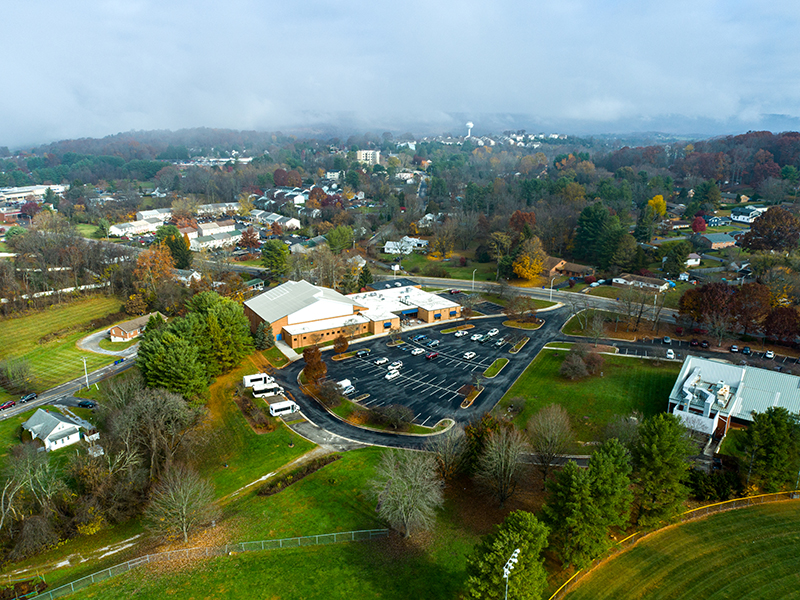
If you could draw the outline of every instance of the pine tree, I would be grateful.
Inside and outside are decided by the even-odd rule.
[[[262,321],[258,326],[253,339],[256,350],[267,350],[275,345],[275,340],[271,326]]]
[[[687,490],[683,483],[690,465],[688,459],[691,454],[691,448],[686,429],[677,417],[671,414],[663,413],[646,420],[640,427],[638,440],[632,449],[639,487],[639,512],[638,523],[644,526],[649,526],[670,519],[680,511],[687,497]]]
[[[568,461],[564,467],[558,474],[554,482],[549,483],[550,495],[544,510],[545,520],[551,528],[551,546],[555,547],[563,563],[583,568],[606,549],[608,545],[607,528],[593,496],[592,480],[588,471],[580,468],[572,461]]]
[[[616,439],[612,438],[604,443],[591,457],[588,472],[592,489],[592,493],[598,512],[598,517],[604,524],[607,529],[614,527],[623,528],[628,522],[633,495],[630,487],[631,483],[630,476],[632,469],[629,456],[625,447]]]
[[[374,281],[371,273],[367,265],[364,265],[361,270],[358,279],[358,289],[362,290]]]
[[[493,534],[484,537],[467,560],[467,597],[475,600],[502,599],[506,583],[503,577],[503,568],[516,549],[519,549],[518,560],[508,580],[508,597],[523,600],[540,600],[547,583],[547,575],[541,554],[547,544],[548,528],[531,513],[518,510],[509,514]]]

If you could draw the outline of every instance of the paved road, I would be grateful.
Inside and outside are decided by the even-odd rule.
[[[108,350],[101,348],[99,344],[100,340],[105,339],[108,335],[108,330],[104,330],[89,335],[77,342],[78,347],[85,350],[101,354],[122,357],[134,357],[138,351],[138,342],[123,350],[116,351]]]

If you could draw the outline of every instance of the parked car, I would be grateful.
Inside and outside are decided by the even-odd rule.
[[[386,381],[387,380],[392,380],[400,376],[400,372],[396,370],[390,370],[385,376]]]
[[[421,334],[419,335],[417,335],[412,338],[412,341],[416,342],[420,342],[425,340],[427,339],[427,335]]]
[[[459,294],[460,292],[460,290],[456,289],[452,289],[448,291],[450,292],[448,293],[453,294]]]
[[[454,336],[456,337],[460,337],[468,335],[468,331],[466,330],[460,330],[456,332],[455,332]]]
[[[411,351],[411,355],[414,356],[416,356],[424,353],[425,351],[424,349],[420,347],[416,347]]]
[[[357,352],[357,357],[365,357],[369,355],[371,351],[368,349],[362,349]]]
[[[427,345],[432,348],[435,347],[436,347],[441,344],[440,340],[436,339],[433,339],[429,341]]]
[[[427,354],[425,358],[428,360],[431,360],[436,358],[440,355],[439,354],[438,352],[431,352]]]
[[[482,334],[476,333],[477,334],[473,334],[470,339],[473,341],[479,341],[483,336]]]
[[[770,350],[766,352],[764,357],[767,359],[774,359],[775,355],[773,351]]]
[[[702,340],[700,343],[700,347],[705,349],[709,348],[709,342],[706,340]]]
[[[498,334],[499,332],[499,330],[495,328],[493,328],[486,334],[491,337],[492,337]]]
[[[16,403],[13,401],[8,401],[0,405],[0,410],[4,410],[13,407]]]
[[[83,400],[79,402],[77,406],[81,408],[92,409],[96,407],[97,405],[93,401],[87,400]]]
[[[389,370],[396,370],[400,369],[403,365],[403,362],[398,360],[393,362],[388,366]]]
[[[698,347],[699,345],[699,341],[696,339],[692,339],[690,342],[690,346],[693,347]]]
[[[730,348],[730,352],[735,353],[739,352],[739,349],[737,345],[731,345]]]
[[[20,403],[25,403],[38,397],[37,393],[30,393],[25,395],[20,398]]]
[[[469,360],[473,359],[476,355],[476,353],[471,351],[464,353],[463,357],[465,360]]]
[[[666,352],[666,358],[669,359],[673,359],[675,358],[675,354],[673,350],[672,349],[668,349]]]
[[[350,385],[351,386],[346,387],[342,392],[343,395],[348,396],[354,393],[356,391],[355,390],[354,386]]]
[[[664,336],[662,339],[662,343],[667,345],[671,345],[672,340],[671,339],[669,336]]]
[[[742,354],[748,356],[752,354],[751,348],[749,346],[745,346],[742,350]]]
[[[374,362],[375,365],[382,365],[388,362],[388,358],[386,357],[381,357],[377,359]]]
[[[503,338],[498,340],[497,340],[494,345],[497,347],[501,347],[505,342],[505,338]]]

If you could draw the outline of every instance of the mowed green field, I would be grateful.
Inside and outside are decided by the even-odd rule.
[[[563,406],[570,414],[571,422],[579,441],[593,441],[599,439],[606,425],[617,415],[627,415],[635,410],[647,417],[666,410],[668,397],[681,365],[673,362],[662,362],[617,356],[604,356],[603,376],[597,375],[571,382],[558,373],[567,351],[543,350],[502,398],[495,410],[498,415],[506,414],[508,405],[513,404],[515,411],[522,407],[521,411],[514,419],[515,424],[523,429],[532,415],[545,406],[554,403]]]
[[[34,390],[39,392],[79,376],[85,371],[81,357],[86,357],[89,372],[113,361],[113,357],[82,351],[77,348],[76,342],[90,332],[79,330],[81,325],[85,325],[93,320],[118,311],[121,304],[117,298],[99,296],[78,300],[66,305],[55,306],[25,315],[8,317],[0,321],[0,359],[23,357],[30,361],[36,380]],[[64,330],[63,335],[45,343],[38,343],[43,336]],[[13,399],[4,390],[0,389],[0,400]],[[64,331],[68,328],[78,329],[71,331]]]
[[[800,598],[800,504],[796,500],[721,513],[704,519],[664,530],[651,536],[594,571],[564,597],[568,600],[674,600],[781,599]]]

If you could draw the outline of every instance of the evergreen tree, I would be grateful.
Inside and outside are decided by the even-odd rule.
[[[633,234],[635,239],[639,242],[645,243],[649,243],[653,236],[655,228],[656,216],[652,207],[648,205],[640,214]]]
[[[593,482],[588,470],[581,469],[572,461],[568,461],[554,481],[549,483],[550,495],[544,509],[545,520],[551,528],[550,543],[556,550],[564,564],[583,568],[606,549],[608,545],[608,529],[593,496]]]
[[[271,326],[262,321],[258,326],[253,339],[256,350],[267,350],[275,345],[275,338]]]
[[[576,258],[593,264],[597,264],[602,241],[610,220],[610,212],[600,203],[595,203],[583,209],[579,217],[574,245],[574,254]]]
[[[478,600],[503,599],[506,583],[503,577],[503,568],[516,549],[519,549],[518,560],[508,579],[508,597],[525,600],[539,600],[545,590],[547,575],[541,554],[547,544],[548,528],[531,513],[518,510],[509,514],[493,534],[484,537],[467,560],[467,598]]]
[[[791,414],[784,407],[769,407],[765,412],[753,414],[753,421],[747,431],[747,445],[752,461],[751,470],[751,481],[759,485],[764,492],[777,492],[787,484],[795,485],[793,479],[797,472],[797,467],[799,435],[797,417]]]
[[[206,392],[208,381],[204,366],[201,361],[197,347],[190,342],[166,330],[146,331],[138,352],[137,364],[148,387],[160,387],[179,394],[188,399],[196,398]]]
[[[373,277],[367,265],[364,265],[361,270],[359,274],[358,281],[358,287],[359,291],[367,287],[368,285],[373,283]]]
[[[588,470],[593,496],[597,510],[597,516],[604,524],[606,529],[614,527],[623,528],[628,522],[633,495],[630,488],[631,484],[630,476],[632,471],[628,451],[617,439],[612,438],[601,445],[599,449],[592,455]]]
[[[632,449],[639,487],[639,512],[638,523],[644,526],[651,526],[674,517],[681,509],[687,497],[687,489],[683,484],[690,466],[689,460],[692,450],[686,429],[678,418],[671,414],[661,413],[645,421],[640,427],[638,440]]]

